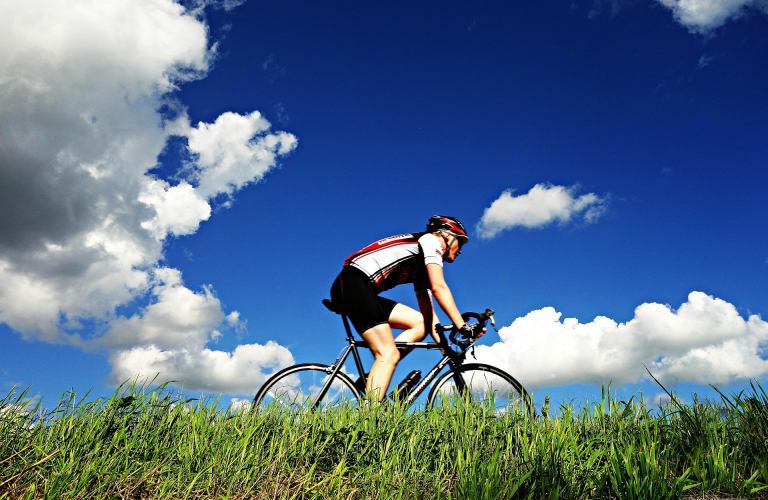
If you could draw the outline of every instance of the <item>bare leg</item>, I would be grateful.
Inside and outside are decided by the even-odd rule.
[[[381,324],[363,332],[362,337],[367,343],[375,359],[374,363],[369,373],[367,385],[367,394],[374,394],[378,391],[378,398],[381,402],[386,395],[390,382],[396,366],[400,358],[400,353],[395,346],[393,335],[389,324]]]
[[[389,321],[391,328],[400,329],[405,330],[394,340],[398,341],[411,342],[422,341],[426,336],[423,317],[421,313],[398,302],[390,314]],[[411,352],[413,348],[400,348],[400,360]]]

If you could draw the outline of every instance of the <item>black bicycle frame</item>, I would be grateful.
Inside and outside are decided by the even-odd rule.
[[[451,330],[437,325],[437,330],[442,342],[394,342],[397,348],[409,347],[413,348],[438,350],[443,349],[446,354],[428,373],[424,378],[411,392],[406,401],[407,406],[412,404],[430,383],[447,364],[454,369],[462,364],[467,351],[473,346],[477,339],[472,339],[470,343],[459,352],[453,350],[448,343],[443,332]],[[334,379],[351,352],[362,381],[367,382],[364,370],[357,347],[368,348],[367,342],[355,339],[351,331],[346,315],[341,314],[345,328],[349,345],[343,348],[336,360],[328,368],[329,376],[313,402],[312,407],[317,408],[327,393]],[[464,382],[460,377],[456,377],[457,388],[461,391],[465,390]]]

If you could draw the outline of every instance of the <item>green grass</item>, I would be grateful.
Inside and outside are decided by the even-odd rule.
[[[719,402],[694,400],[692,405],[683,405],[675,398],[661,409],[648,411],[641,395],[620,402],[605,388],[600,401],[542,409],[533,417],[514,410],[500,415],[456,400],[439,411],[416,411],[390,405],[342,408],[324,413],[291,413],[275,406],[264,412],[237,412],[219,408],[217,399],[189,400],[163,387],[124,385],[110,398],[91,401],[66,393],[56,409],[47,413],[23,391],[13,390],[0,400],[0,499],[55,498],[357,498],[532,499],[585,498],[654,499],[699,495],[762,498],[768,484],[768,395],[756,381],[747,392],[725,396]]]

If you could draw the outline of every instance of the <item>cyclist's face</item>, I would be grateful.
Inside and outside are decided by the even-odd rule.
[[[450,239],[450,247],[447,249],[448,251],[443,260],[450,263],[454,262],[455,258],[461,253],[461,249],[462,245],[458,238],[452,238],[452,242]]]

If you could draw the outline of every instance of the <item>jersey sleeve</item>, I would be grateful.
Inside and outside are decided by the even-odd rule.
[[[443,266],[443,250],[438,237],[428,232],[419,238],[418,242],[423,252],[425,265],[430,264],[435,264]]]

